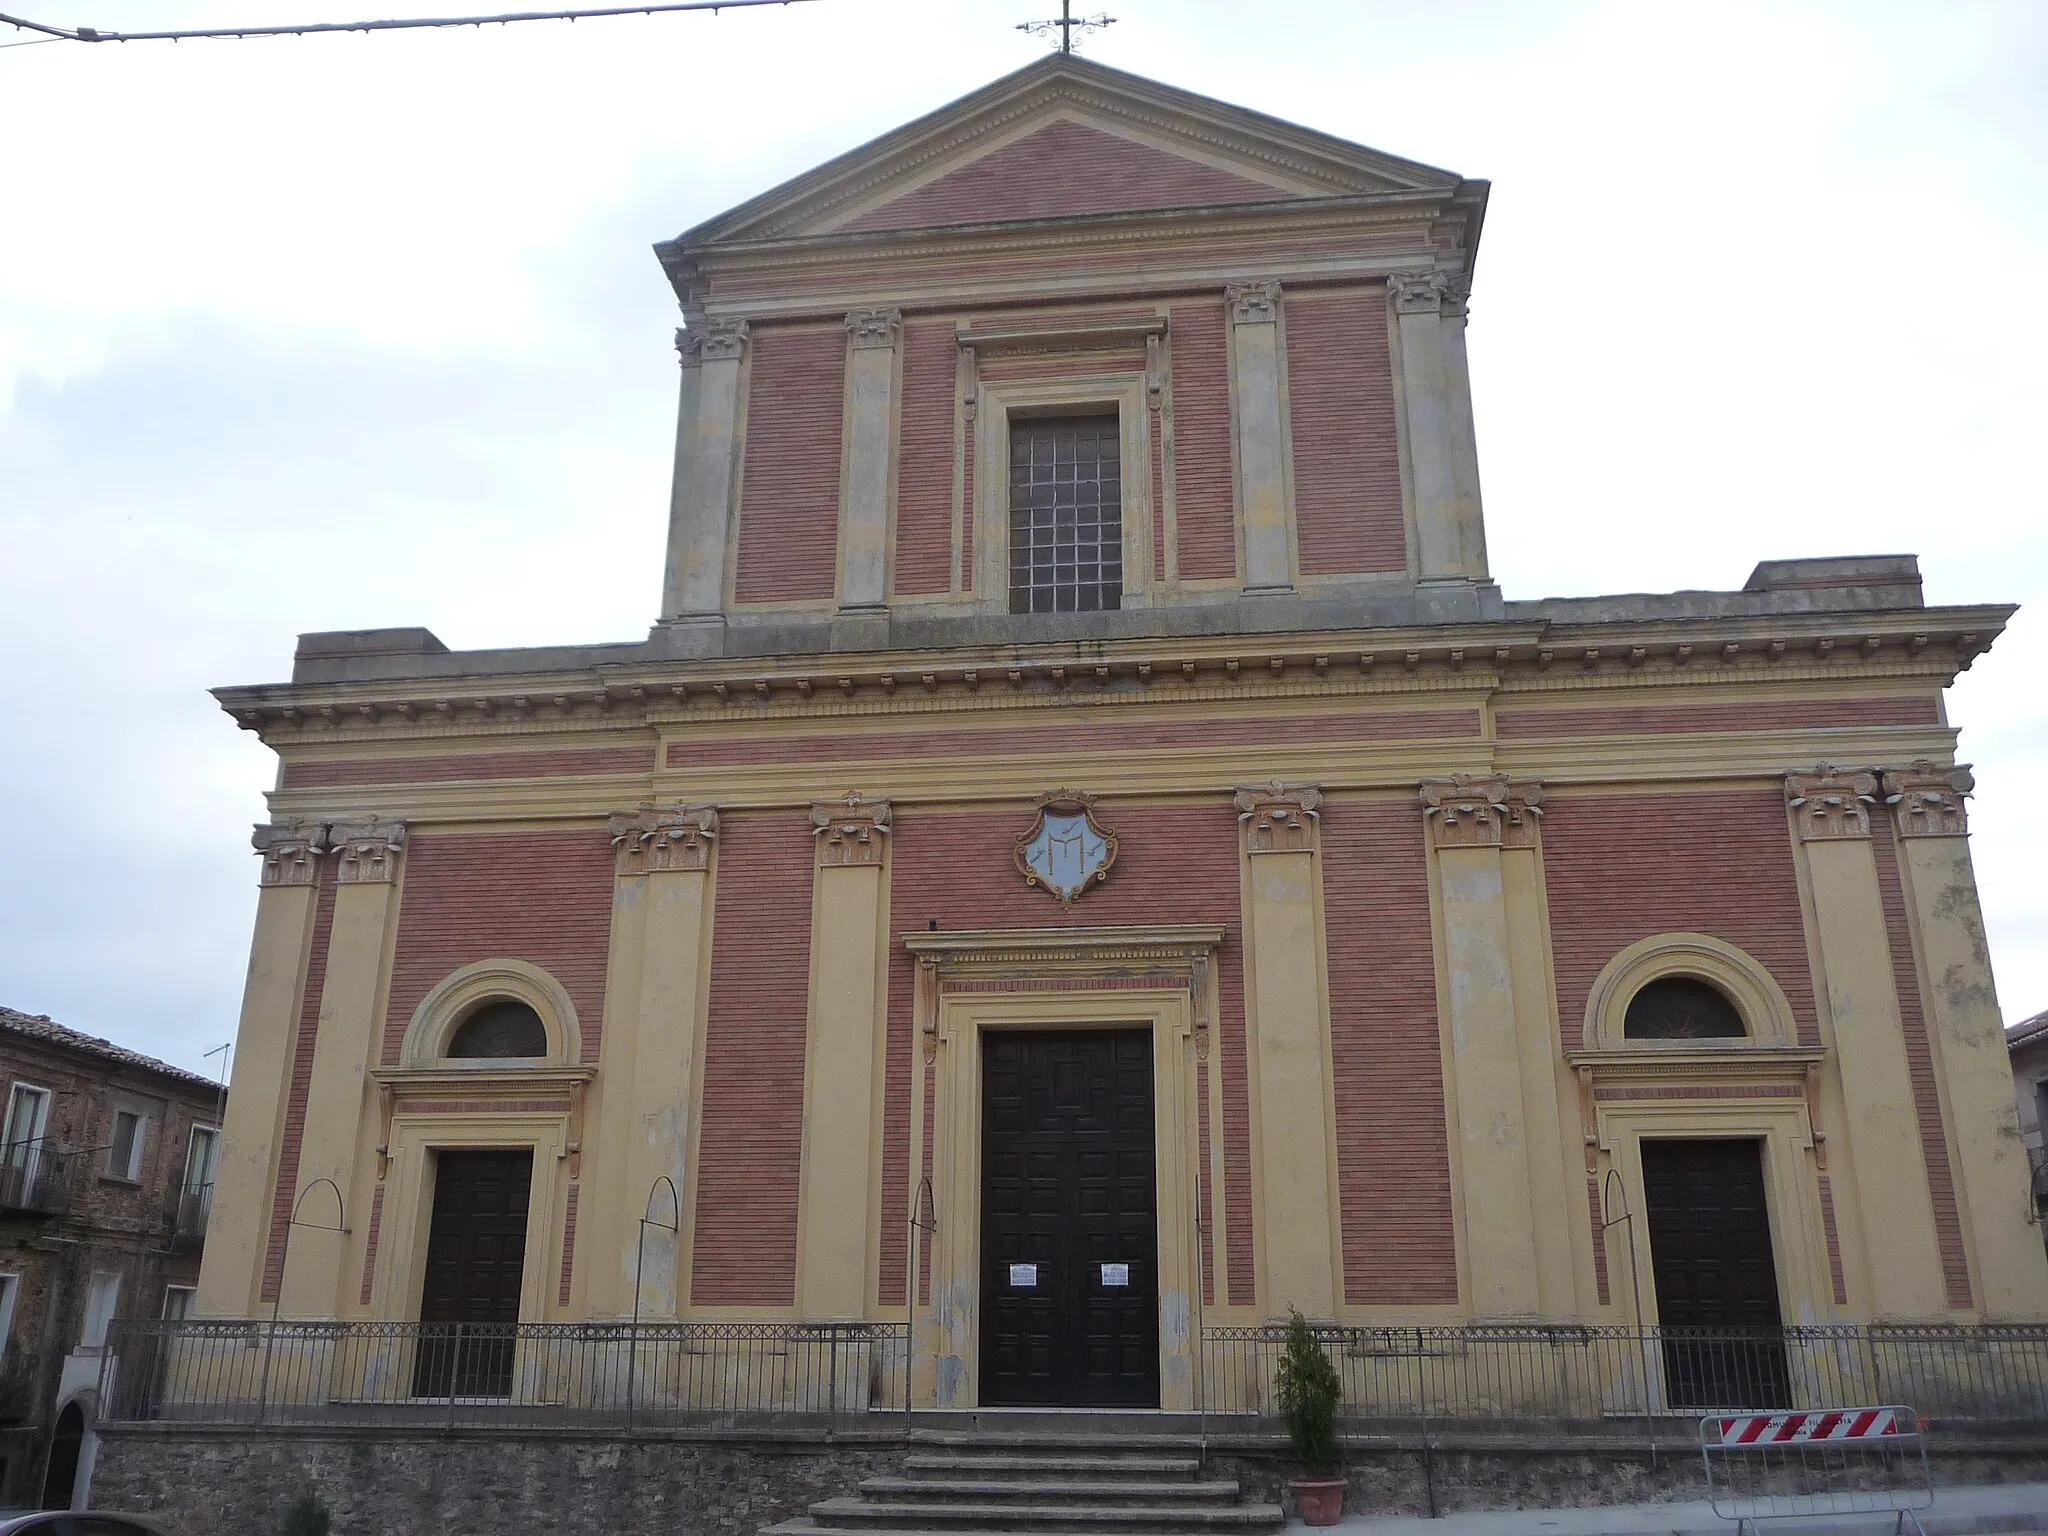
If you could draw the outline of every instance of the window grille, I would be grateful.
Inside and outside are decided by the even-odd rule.
[[[1114,610],[1122,605],[1122,564],[1121,497],[1118,417],[1099,416],[1013,421],[1011,428],[1010,499],[1010,611],[1017,614]]]
[[[1670,976],[1651,981],[1632,997],[1624,1017],[1624,1037],[1628,1039],[1693,1039],[1742,1038],[1747,1034],[1741,1016],[1727,997],[1712,985],[1692,977]]]

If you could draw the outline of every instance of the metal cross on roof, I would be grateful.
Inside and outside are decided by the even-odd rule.
[[[1017,24],[1017,29],[1037,35],[1046,35],[1057,29],[1060,34],[1060,53],[1072,54],[1074,29],[1098,29],[1113,24],[1117,18],[1102,13],[1086,18],[1071,17],[1071,0],[1061,0],[1063,14],[1059,18]]]

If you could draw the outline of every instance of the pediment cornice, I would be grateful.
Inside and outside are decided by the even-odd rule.
[[[1056,56],[1027,67],[807,172],[659,246],[665,260],[736,240],[773,240],[825,233],[962,162],[976,144],[998,145],[1031,130],[1029,125],[1068,118],[1147,142],[1275,186],[1275,199],[1409,190],[1449,191],[1462,181],[1457,175],[1087,61]]]

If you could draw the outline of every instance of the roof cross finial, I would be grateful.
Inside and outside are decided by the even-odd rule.
[[[1059,19],[1036,21],[1017,24],[1017,29],[1037,35],[1046,35],[1057,29],[1060,35],[1059,51],[1063,54],[1072,54],[1074,29],[1098,29],[1113,24],[1116,18],[1103,14],[1085,18],[1071,17],[1071,0],[1061,0],[1062,14]]]

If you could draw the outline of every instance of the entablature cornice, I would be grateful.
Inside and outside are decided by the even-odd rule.
[[[1858,615],[1792,615],[1782,623],[1754,619],[1566,630],[1514,623],[1308,634],[1238,634],[925,651],[601,663],[585,671],[224,688],[215,695],[236,721],[275,745],[555,736],[617,735],[739,721],[962,712],[1092,704],[1136,707],[1155,700],[1207,702],[1390,693],[1460,695],[1715,685],[1762,686],[1887,679],[1944,686],[1990,644],[2010,609],[1957,609]]]
[[[1208,959],[1221,947],[1226,931],[1221,925],[1189,924],[1146,925],[937,932],[916,930],[901,937],[903,947],[943,977],[1010,972],[1020,968],[1053,972],[1113,972],[1180,968]]]
[[[1590,1071],[1600,1084],[1665,1084],[1709,1079],[1720,1084],[1804,1083],[1811,1069],[1818,1066],[1828,1058],[1825,1049],[1783,1046],[1761,1046],[1742,1041],[1731,1041],[1721,1046],[1645,1044],[1635,1046],[1571,1050],[1564,1052],[1566,1063],[1576,1071]]]

